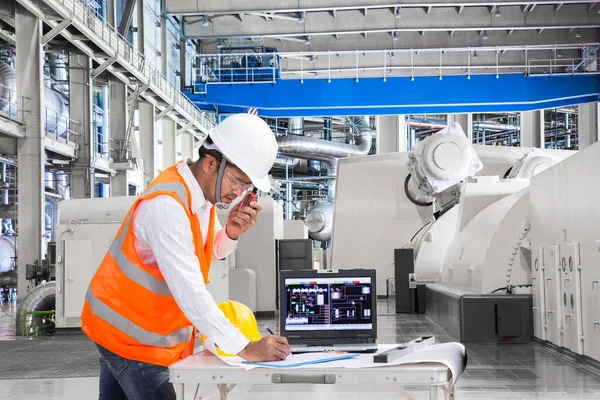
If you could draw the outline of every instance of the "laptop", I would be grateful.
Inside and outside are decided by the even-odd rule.
[[[306,270],[296,271],[286,270],[280,271],[280,291],[279,301],[280,323],[280,335],[286,337],[291,347],[292,353],[335,351],[369,353],[377,351],[376,271],[372,269],[353,269],[351,270]]]

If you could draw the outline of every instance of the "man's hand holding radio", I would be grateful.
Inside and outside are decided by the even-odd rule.
[[[244,201],[241,201],[234,206],[230,211],[226,225],[226,233],[231,239],[235,240],[255,223],[257,218],[257,214],[264,208],[256,201],[252,201],[249,206],[243,206]]]

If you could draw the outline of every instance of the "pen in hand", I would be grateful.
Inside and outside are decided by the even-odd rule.
[[[274,335],[276,334],[268,327],[266,327],[266,328],[269,333],[269,334]]]

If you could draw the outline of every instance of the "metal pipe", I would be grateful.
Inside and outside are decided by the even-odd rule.
[[[519,131],[521,126],[515,125],[503,124],[492,122],[477,121],[473,121],[473,129],[481,129],[501,131]]]
[[[280,169],[285,169],[288,165],[290,168],[294,168],[300,163],[300,159],[283,156],[278,155],[274,163],[273,168]]]
[[[41,317],[29,315],[25,316],[25,312],[48,311],[55,310],[56,300],[56,281],[50,281],[42,284],[34,288],[21,300],[16,312],[16,335],[20,337],[23,333],[23,328],[32,324],[32,323],[41,325]]]
[[[277,138],[279,153],[283,155],[310,160],[315,160],[324,161],[330,164],[331,175],[335,175],[337,158],[340,158],[365,155],[370,151],[372,145],[373,133],[365,119],[362,117],[349,117],[348,121],[352,124],[355,137],[355,145],[322,140],[311,137],[295,135],[281,136]]]
[[[17,271],[15,270],[11,270],[4,272],[0,272],[0,288],[16,288],[17,286]]]
[[[308,181],[327,180],[331,180],[336,179],[336,176],[332,175],[327,175],[325,176],[316,176],[296,177],[292,177],[287,179],[287,181],[293,181],[291,182],[298,181]]]

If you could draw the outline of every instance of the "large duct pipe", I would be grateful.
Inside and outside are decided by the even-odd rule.
[[[300,159],[283,156],[278,155],[274,163],[273,168],[280,169],[285,169],[286,167],[293,168],[297,166],[300,162]]]
[[[12,269],[16,258],[17,250],[17,238],[14,236],[0,236],[0,273],[8,271],[9,273]]]
[[[17,270],[12,270],[4,272],[0,272],[0,288],[16,288],[17,286]]]
[[[56,281],[50,281],[42,284],[36,287],[30,292],[26,296],[20,303],[17,309],[16,320],[16,335],[23,335],[23,328],[31,326],[41,326],[43,317],[30,315],[24,316],[25,312],[36,311],[50,311],[55,310],[56,298]]]
[[[317,139],[312,137],[293,135],[281,136],[277,138],[279,153],[282,155],[310,160],[326,161],[330,166],[329,171],[329,175],[335,175],[336,171],[336,162],[338,158],[366,155],[371,150],[373,133],[367,121],[362,117],[353,116],[348,118],[348,122],[352,124],[355,137],[355,144],[349,144]]]
[[[329,202],[320,202],[314,204],[309,210],[304,222],[304,223],[308,228],[310,237],[315,240],[322,241],[328,241],[331,239],[333,226],[333,203]]]
[[[45,86],[44,95],[44,108],[42,112],[41,118],[47,132],[55,133],[62,137],[66,136],[67,130],[69,128],[69,113],[68,102],[62,94]],[[17,100],[16,96],[17,82],[16,72],[14,68],[4,62],[0,62],[0,111],[9,112],[14,116],[17,114]]]
[[[17,80],[16,71],[9,65],[0,61],[0,110],[15,116],[17,111],[16,107],[17,99],[15,91],[16,89]]]

